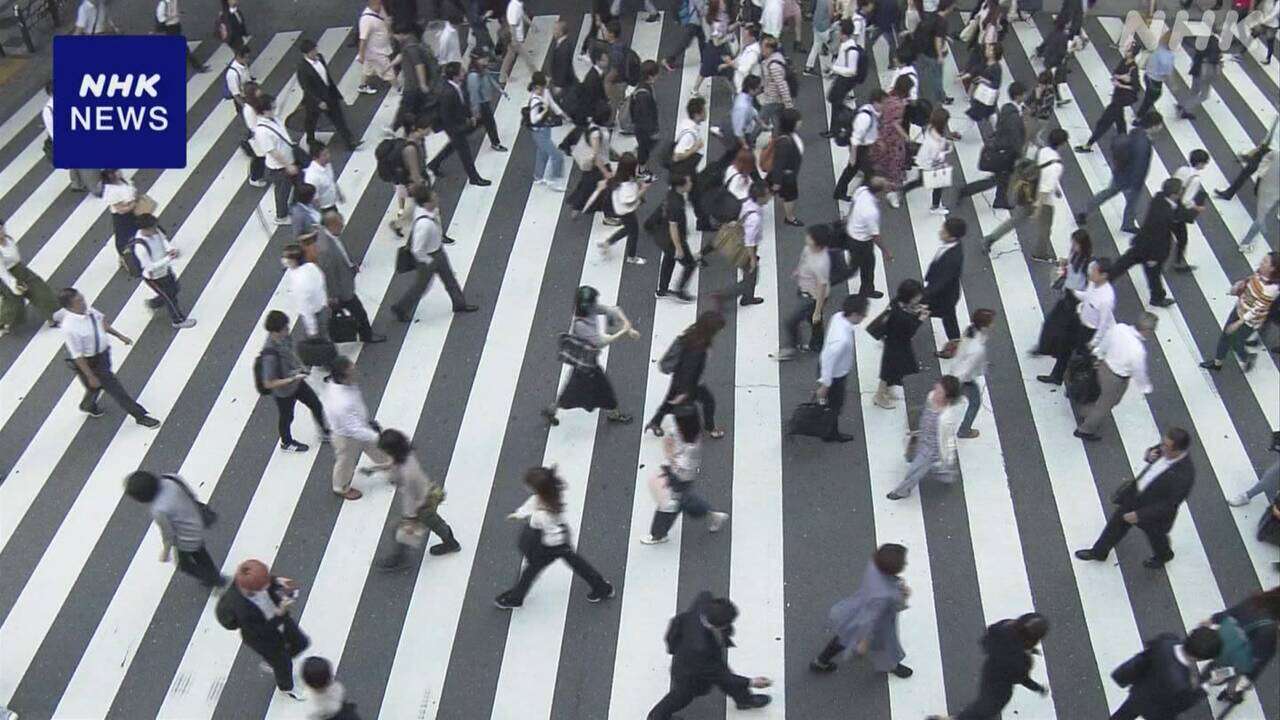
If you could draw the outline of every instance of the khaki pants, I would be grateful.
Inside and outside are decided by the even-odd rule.
[[[1086,416],[1077,429],[1082,433],[1097,434],[1101,425],[1114,407],[1118,405],[1125,393],[1129,384],[1129,378],[1116,375],[1104,362],[1097,367],[1100,392],[1098,400],[1089,408]]]
[[[335,493],[344,494],[350,487],[355,469],[362,453],[367,454],[375,463],[384,464],[390,460],[374,443],[343,436],[332,435],[332,443],[335,457],[335,461],[332,475],[332,488]]]

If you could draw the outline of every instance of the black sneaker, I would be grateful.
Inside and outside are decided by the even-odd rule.
[[[752,694],[746,703],[735,703],[736,709],[741,710],[756,709],[764,707],[770,704],[771,700],[771,696],[762,694]]]
[[[504,610],[512,610],[522,606],[522,601],[517,601],[508,597],[506,593],[504,593],[495,598],[494,603],[497,608]]]
[[[670,296],[679,302],[687,304],[695,302],[695,298],[686,292],[678,291],[670,294],[672,295]]]
[[[592,590],[587,597],[587,601],[593,603],[597,603],[615,596],[615,591],[611,583],[605,582],[605,587],[603,591]]]
[[[460,551],[461,545],[455,540],[447,542],[443,542],[433,546],[428,550],[429,554],[436,556],[440,556]]]
[[[654,294],[655,299],[663,299],[670,296],[670,291],[666,290],[656,290]]]
[[[156,429],[161,423],[160,421],[148,415],[144,415],[135,419],[135,422],[142,427],[149,429]]]
[[[295,441],[291,441],[289,442],[283,442],[279,445],[281,450],[287,452],[305,453],[310,449],[308,445]]]
[[[83,411],[91,418],[98,418],[102,417],[105,413],[99,406],[94,406],[87,409]]]

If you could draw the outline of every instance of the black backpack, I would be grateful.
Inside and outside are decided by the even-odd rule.
[[[784,72],[784,78],[790,94],[794,98],[797,96],[799,85],[798,79],[794,71],[786,61],[781,52],[776,52],[770,59],[770,63],[777,64],[782,64]]]
[[[142,267],[134,252],[136,246],[141,245],[147,252],[150,257],[150,249],[144,241],[136,237],[127,242],[121,254],[121,262],[129,277],[134,278],[138,278],[142,277]]]
[[[264,396],[271,394],[272,390],[266,387],[267,380],[265,370],[265,357],[268,353],[275,354],[275,351],[264,348],[255,358],[253,364],[253,377],[255,388],[259,395]]]
[[[407,142],[406,138],[393,137],[382,140],[375,149],[376,167],[377,176],[384,181],[396,184],[404,184],[408,174],[403,159],[403,151]]]
[[[639,84],[641,80],[641,70],[642,62],[639,56],[634,49],[628,48],[624,57],[620,75],[627,85],[633,87]]]
[[[866,79],[869,73],[869,64],[868,53],[865,49],[860,47],[853,77],[853,82],[855,86],[862,84]]]

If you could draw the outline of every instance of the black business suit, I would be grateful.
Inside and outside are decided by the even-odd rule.
[[[1189,454],[1185,454],[1153,479],[1141,492],[1137,487],[1152,470],[1153,464],[1148,464],[1139,475],[1137,481],[1124,486],[1116,499],[1116,507],[1092,549],[1093,560],[1105,560],[1114,546],[1121,540],[1131,527],[1123,516],[1131,511],[1137,514],[1136,527],[1146,535],[1153,551],[1152,561],[1163,564],[1173,558],[1168,535],[1174,525],[1179,507],[1188,497],[1194,483],[1194,466]]]
[[[322,113],[326,114],[332,122],[336,131],[344,140],[349,147],[355,144],[343,111],[344,101],[335,83],[332,73],[323,57],[317,54],[317,61],[325,70],[323,78],[305,57],[299,63],[297,70],[298,80],[304,94],[303,99],[305,130],[308,146],[313,148],[318,144],[316,136],[317,121]]]
[[[1196,705],[1205,694],[1200,686],[1198,674],[1194,668],[1183,664],[1177,657],[1177,649],[1181,642],[1177,636],[1166,633],[1158,636],[1148,643],[1142,652],[1128,660],[1113,671],[1112,678],[1119,686],[1128,688],[1129,694],[1123,704],[1110,716],[1111,720],[1134,720],[1139,717],[1148,720],[1174,720],[1180,714]]]
[[[549,81],[554,94],[558,99],[569,88],[577,84],[578,80],[574,68],[574,40],[567,35],[557,40],[551,51],[550,70]]]
[[[963,266],[963,249],[958,240],[950,244],[947,250],[932,260],[925,275],[924,301],[930,311],[930,315],[942,320],[948,340],[960,340],[960,330],[956,314],[956,307],[959,301],[961,292],[961,278]]]
[[[997,171],[988,177],[966,184],[958,194],[963,197],[982,192],[995,186],[996,194],[993,206],[999,208],[1010,209],[1007,192],[1015,160],[1020,156],[1027,141],[1025,124],[1023,119],[1021,106],[1013,102],[1008,102],[1000,109],[994,133],[988,141],[995,147],[1004,149],[1009,155],[1010,160],[1007,167]]]
[[[476,126],[470,107],[464,96],[465,88],[463,83],[445,82],[439,94],[439,115],[441,126],[449,139],[448,144],[428,163],[428,169],[438,174],[440,164],[452,153],[456,152],[470,181],[475,184],[482,181],[476,169],[468,138],[470,133]]]
[[[986,656],[982,666],[979,696],[956,716],[956,720],[991,720],[998,718],[1012,696],[1015,685],[1021,685],[1035,692],[1044,692],[1044,687],[1030,677],[1030,671],[1034,664],[1033,656],[1024,643],[1016,620],[1006,619],[991,625],[982,639],[982,646]]]
[[[1141,263],[1148,283],[1153,304],[1164,304],[1167,298],[1162,280],[1162,268],[1171,253],[1175,224],[1185,222],[1186,212],[1181,208],[1178,198],[1172,198],[1159,193],[1154,198],[1142,223],[1129,248],[1116,262],[1111,273],[1112,277],[1122,277],[1132,265]]]
[[[698,595],[690,609],[673,618],[666,635],[667,650],[672,656],[670,690],[648,714],[647,720],[667,720],[698,697],[708,694],[714,687],[718,687],[741,705],[747,703],[752,695],[749,678],[733,673],[727,663],[727,649],[734,646],[731,638],[734,629],[718,630],[705,625],[703,617],[712,598],[711,593],[705,591]]]
[[[304,651],[309,645],[309,640],[301,631],[296,621],[287,613],[267,617],[255,603],[246,597],[234,583],[228,586],[219,599],[215,609],[215,616],[224,629],[239,630],[244,643],[272,667],[278,689],[289,692],[293,687],[292,659]],[[267,591],[273,601],[278,605],[287,592],[277,577],[273,576]]]

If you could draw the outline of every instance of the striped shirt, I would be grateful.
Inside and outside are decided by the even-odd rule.
[[[1265,323],[1272,305],[1280,294],[1280,285],[1273,283],[1266,283],[1259,273],[1255,273],[1245,281],[1238,296],[1237,313],[1247,326],[1258,330]]]

